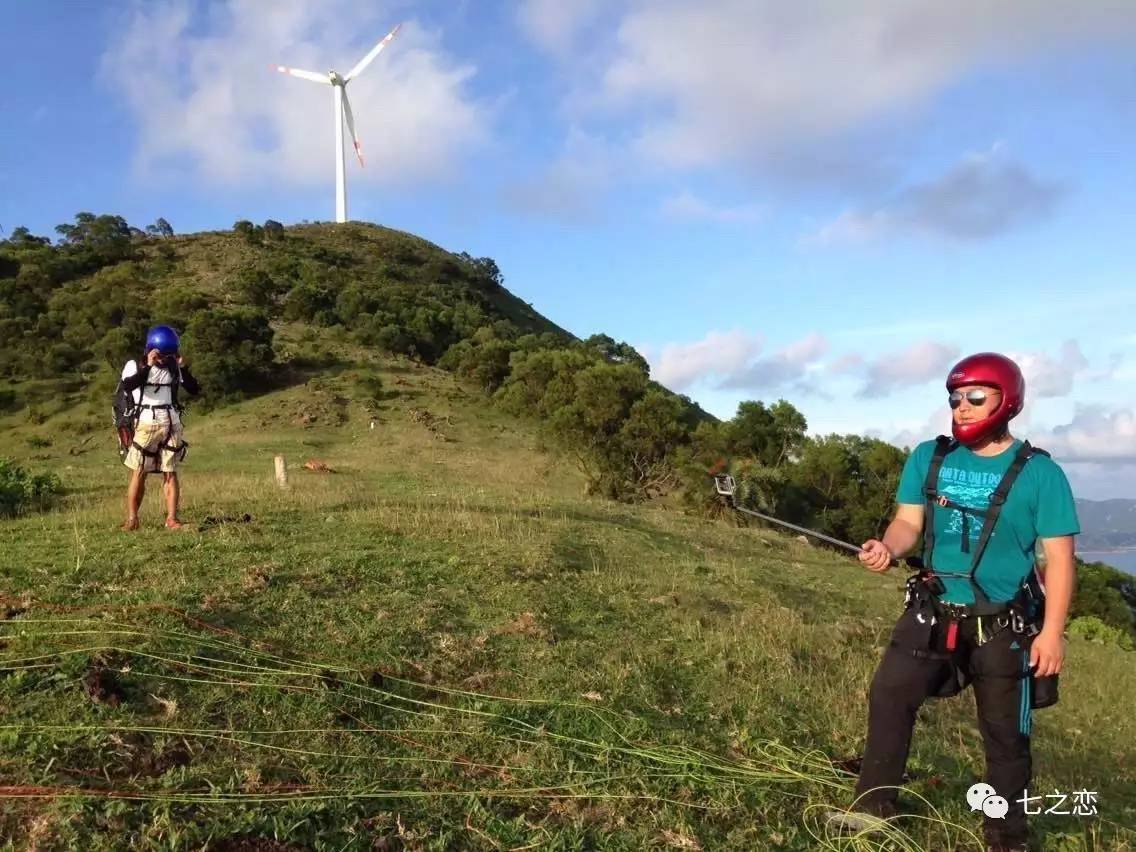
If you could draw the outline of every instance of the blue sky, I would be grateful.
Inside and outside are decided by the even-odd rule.
[[[389,48],[348,90],[368,163],[348,163],[349,216],[418,233],[448,249],[495,257],[513,291],[575,334],[603,332],[632,343],[649,357],[654,377],[726,417],[742,399],[789,399],[807,415],[812,432],[862,432],[907,445],[946,428],[942,379],[954,358],[986,348],[1010,353],[1026,370],[1030,396],[1015,431],[1054,452],[1083,498],[1136,497],[1136,245],[1130,235],[1136,209],[1136,4],[1088,0],[1075,8],[1027,0],[781,3],[767,0],[517,2],[247,2],[10,4],[0,36],[0,227],[47,232],[80,210],[119,213],[140,226],[164,215],[178,232],[230,227],[235,219],[327,220],[334,212],[330,90],[272,72],[271,64],[344,72],[399,20],[406,24]]]

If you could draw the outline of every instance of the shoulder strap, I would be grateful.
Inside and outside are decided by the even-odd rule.
[[[923,488],[925,507],[923,529],[923,564],[927,570],[932,570],[932,565],[934,542],[934,512],[937,496],[938,477],[945,457],[959,445],[956,440],[940,434],[936,439],[936,446],[929,465]]]
[[[1032,447],[1027,440],[1018,449],[1010,466],[991,495],[989,505],[978,541],[973,553],[970,572],[970,580],[978,604],[989,604],[989,600],[976,580],[976,572],[1010,490],[1027,462],[1037,453],[1048,454]]]

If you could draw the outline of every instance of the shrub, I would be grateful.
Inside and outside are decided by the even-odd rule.
[[[0,517],[14,517],[31,510],[42,510],[50,507],[56,497],[62,490],[61,482],[54,473],[30,474],[10,459],[0,459]]]
[[[1100,644],[1114,644],[1126,650],[1134,650],[1132,635],[1118,628],[1108,625],[1095,616],[1083,616],[1070,620],[1067,630],[1070,636],[1078,636],[1092,642]]]

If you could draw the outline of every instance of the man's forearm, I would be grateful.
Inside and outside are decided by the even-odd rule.
[[[1043,630],[1064,633],[1075,584],[1075,564],[1072,556],[1063,553],[1058,556],[1048,558],[1045,570],[1045,617]]]
[[[883,537],[882,541],[896,559],[900,558],[908,554],[915,546],[922,536],[922,530],[903,520],[897,518],[890,523]]]

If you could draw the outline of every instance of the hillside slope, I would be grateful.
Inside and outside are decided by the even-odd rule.
[[[29,404],[82,401],[72,393],[110,369],[113,375],[127,357],[136,357],[147,326],[161,321],[181,330],[194,363],[245,356],[237,344],[255,338],[268,346],[255,353],[272,361],[273,346],[280,358],[267,370],[234,377],[220,370],[205,387],[214,394],[259,392],[270,384],[305,376],[303,367],[322,368],[320,341],[348,339],[374,349],[410,355],[432,364],[454,343],[493,323],[505,323],[512,334],[548,335],[567,341],[572,337],[504,288],[502,276],[491,259],[451,253],[413,235],[370,224],[304,225],[267,232],[250,225],[231,232],[212,232],[164,238],[131,236],[117,217],[96,217],[110,235],[92,225],[76,241],[50,245],[38,236],[0,242],[0,412],[17,410]]]
[[[494,335],[566,337],[562,331],[505,290],[492,262],[450,254],[406,234],[354,223],[105,243],[98,235],[60,250],[33,244],[0,250],[0,455],[61,476],[66,492],[56,509],[0,522],[0,840],[19,848],[138,849],[756,849],[879,848],[824,838],[821,810],[847,803],[853,780],[833,762],[862,749],[867,684],[902,600],[901,575],[872,576],[848,559],[768,531],[679,512],[664,499],[629,506],[584,496],[586,478],[570,454],[548,450],[532,409],[515,417],[486,396],[479,372],[456,374],[433,365],[456,340],[483,348],[489,369],[513,353]],[[1036,789],[1099,792],[1100,820],[1044,816],[1037,823],[1048,849],[1125,849],[1136,840],[1132,653],[1073,637],[1059,705],[1037,716]],[[110,387],[149,322],[160,319],[184,326],[187,353],[213,386],[186,416],[190,455],[183,471],[185,534],[162,530],[158,481],[151,481],[138,534],[120,533],[125,477],[107,421]],[[976,849],[964,792],[983,769],[970,695],[926,708],[912,749],[912,792],[924,817],[895,830],[897,849]],[[620,376],[636,376],[635,354],[605,338],[596,397],[618,409]],[[274,456],[289,463],[289,487],[273,482]]]
[[[108,433],[84,444],[54,414],[46,429],[11,415],[0,432],[0,455],[18,455],[61,474],[70,492],[58,510],[0,523],[2,766],[9,794],[0,804],[0,838],[52,848],[386,849],[697,849],[822,849],[819,807],[845,803],[853,781],[828,762],[861,749],[867,684],[900,602],[902,577],[869,575],[849,560],[772,533],[679,514],[660,506],[631,507],[581,497],[580,473],[542,450],[532,426],[508,417],[448,373],[401,358],[362,353],[386,390],[377,407],[364,397],[345,348],[333,369],[295,386],[186,420],[192,451],[184,470],[184,516],[196,525],[191,534],[162,531],[155,483],[137,535],[118,532],[124,477]],[[1136,781],[1131,756],[1136,680],[1129,653],[1074,639],[1059,706],[1037,714],[1036,789],[1099,791],[1102,819],[1039,818],[1048,849],[1122,849],[1133,841]],[[913,787],[947,822],[909,822],[907,849],[974,849],[964,791],[983,769],[970,696],[927,706],[913,746]],[[290,461],[289,489],[272,483],[275,454]],[[309,458],[327,463],[333,474],[301,469]],[[147,797],[127,806],[109,794]],[[54,798],[81,788],[89,799]]]

